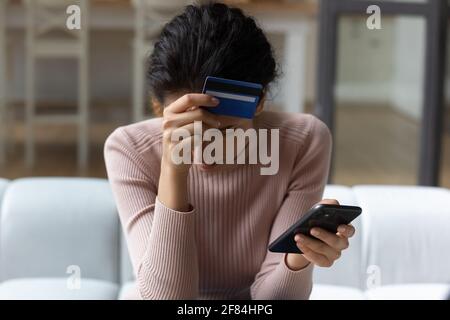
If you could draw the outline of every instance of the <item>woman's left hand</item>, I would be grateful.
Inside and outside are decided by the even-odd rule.
[[[320,228],[315,228],[311,229],[311,235],[314,237],[309,237],[298,233],[294,238],[298,247],[303,253],[302,255],[305,259],[314,264],[321,267],[331,267],[336,260],[340,258],[342,251],[349,247],[349,238],[353,236],[355,232],[355,228],[351,225],[340,225],[336,234],[332,233]],[[320,202],[322,204],[328,204],[339,205],[338,200],[329,200],[327,199]]]

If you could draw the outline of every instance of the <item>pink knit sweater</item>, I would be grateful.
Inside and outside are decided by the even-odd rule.
[[[268,244],[295,222],[312,206],[321,200],[328,173],[331,149],[331,138],[327,127],[312,115],[264,112],[257,118],[256,128],[280,128],[280,167],[277,175],[265,176],[260,174],[260,165],[217,165],[208,169],[195,165],[191,168],[188,179],[188,196],[194,209],[190,212],[178,212],[166,207],[158,201],[157,194],[162,148],[161,118],[157,118],[118,128],[106,139],[105,156],[108,174],[127,241],[136,278],[136,286],[141,298],[148,299],[307,299],[312,289],[312,264],[299,271],[290,270],[285,263],[285,254],[272,253],[267,250]]]

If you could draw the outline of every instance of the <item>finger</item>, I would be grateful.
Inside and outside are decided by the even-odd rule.
[[[299,239],[298,243],[300,243],[306,246],[315,252],[323,255],[332,260],[336,260],[336,259],[340,258],[340,251],[337,250],[325,243],[319,240],[314,239],[301,234],[299,234]]]
[[[172,131],[172,134],[177,136],[186,135],[192,136],[197,133],[195,129],[195,125],[194,123],[190,123],[188,124],[183,126],[175,129],[175,130]],[[200,133],[198,134],[203,133],[204,130],[205,132],[206,126],[202,125],[202,132],[198,132]]]
[[[188,124],[183,126],[176,129],[172,131],[172,134],[175,136],[183,136],[187,134],[190,136],[192,136],[196,134],[196,128],[194,123],[190,123]],[[207,130],[211,128],[208,124],[202,124],[202,134]]]
[[[320,201],[319,204],[325,204],[336,205],[340,205],[338,201],[335,199],[324,199]]]
[[[311,231],[311,235],[320,240],[329,246],[335,249],[336,250],[342,250],[347,249],[348,245],[348,240],[345,238],[341,237],[334,233],[332,233],[320,228],[312,228]]]
[[[198,121],[211,127],[218,128],[221,124],[216,115],[213,114],[202,109],[196,109],[198,110],[181,113],[176,114],[172,114],[166,117],[163,121],[163,129],[174,128],[178,128],[191,123]]]
[[[338,233],[343,236],[347,238],[353,237],[355,233],[356,230],[355,229],[352,225],[348,224],[350,225],[340,225],[338,228]]]
[[[298,242],[297,245],[299,249],[303,252],[303,256],[309,261],[318,266],[323,267],[328,267],[332,266],[333,262],[323,255],[313,251],[312,249],[305,245]]]
[[[171,104],[166,108],[167,112],[180,113],[184,112],[190,108],[202,106],[207,107],[214,107],[219,104],[219,100],[211,95],[191,93],[183,96]]]

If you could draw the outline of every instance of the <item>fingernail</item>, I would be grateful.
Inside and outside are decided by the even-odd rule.
[[[346,232],[346,228],[342,226],[338,227],[338,232],[341,233],[345,233]]]
[[[301,238],[300,235],[296,235],[294,238],[295,243],[296,242],[299,242]]]
[[[307,238],[303,235],[300,234],[295,237],[299,237],[298,238],[297,242],[302,242]]]
[[[218,99],[213,97],[212,100],[213,103],[217,104],[221,101]]]
[[[315,236],[319,236],[320,235],[320,231],[316,229],[312,229],[311,232],[312,235]]]

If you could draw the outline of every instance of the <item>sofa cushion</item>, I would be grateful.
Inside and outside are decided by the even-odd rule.
[[[1,216],[1,211],[4,194],[6,190],[9,183],[9,181],[5,179],[1,179],[0,177],[0,214]]]
[[[5,192],[8,185],[9,181],[4,179],[0,179],[0,209],[2,204],[4,193]],[[0,211],[1,213],[1,209]]]
[[[323,285],[319,284],[315,284],[311,293],[310,300],[363,300],[366,298],[364,292],[357,288],[343,286]]]
[[[81,279],[80,285],[79,289],[70,289],[67,278],[37,278],[33,279],[18,279],[10,280],[0,284],[0,300],[113,300],[117,298],[118,292],[118,285],[114,283],[89,279]]]
[[[123,285],[119,293],[118,299],[121,300],[142,300],[142,298],[140,297],[138,289],[135,281],[129,281]]]
[[[450,191],[441,188],[409,186],[356,186],[354,190],[359,203],[363,208],[363,265],[377,272],[372,275],[379,277],[376,282],[383,285],[410,283],[450,283],[450,255],[446,254],[450,243],[450,233],[447,228],[450,224]]]
[[[97,179],[34,178],[17,180],[10,184],[5,194],[2,209],[0,225],[0,259],[1,281],[15,278],[56,277],[65,277],[68,268],[75,266],[80,269],[82,277],[115,282],[119,282],[119,223],[113,196],[107,181]]]
[[[1,218],[1,214],[2,210],[1,209],[2,207],[3,197],[9,183],[9,181],[5,179],[0,179],[0,218]],[[1,232],[1,227],[0,229],[0,234]],[[1,264],[0,263],[0,268],[1,268]],[[0,270],[1,273],[1,269]],[[1,280],[1,276],[0,278]],[[1,219],[0,220],[1,222]]]
[[[368,299],[375,300],[445,300],[449,298],[450,294],[450,285],[444,284],[404,284],[402,285],[393,285],[383,286],[372,289],[366,291],[366,295]]]
[[[2,202],[1,203],[3,196],[3,195],[9,183],[9,180],[3,179],[0,178],[0,205]]]

